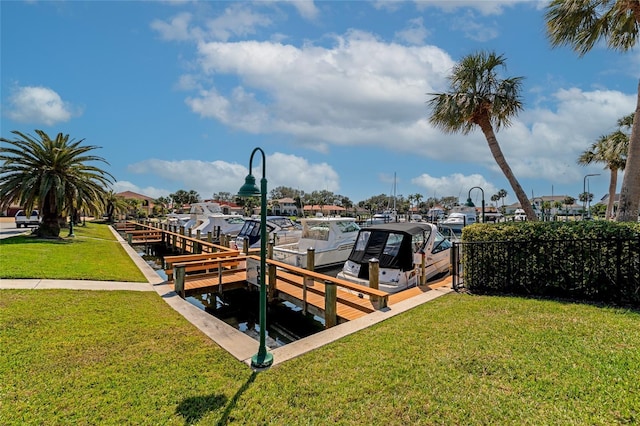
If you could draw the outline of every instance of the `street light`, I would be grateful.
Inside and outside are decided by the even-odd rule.
[[[582,219],[583,221],[585,217],[586,205],[588,197],[588,194],[586,194],[586,181],[588,177],[593,176],[598,176],[601,174],[588,174],[584,176],[583,183],[583,198],[584,196],[583,205]]]
[[[474,207],[475,206],[472,201],[470,196],[471,192],[471,190],[475,189],[479,189],[481,191],[482,195],[482,204],[481,208],[482,218],[482,223],[485,223],[485,204],[484,191],[481,187],[477,186],[473,186],[475,187],[470,188],[468,192],[468,197],[466,205],[470,207]]]
[[[260,339],[258,352],[251,358],[251,366],[258,369],[267,368],[271,366],[273,362],[273,355],[267,352],[265,340],[266,340],[266,282],[265,278],[266,272],[266,254],[267,232],[266,220],[267,210],[267,198],[266,160],[264,152],[261,148],[255,148],[250,155],[249,174],[245,177],[245,182],[238,192],[238,196],[243,197],[261,196],[261,208],[260,215],[261,219],[260,232],[261,243],[260,250],[260,268],[259,273],[260,287],[259,310]],[[254,154],[259,151],[262,156],[262,177],[260,190],[257,188],[255,178],[252,174],[252,165]]]

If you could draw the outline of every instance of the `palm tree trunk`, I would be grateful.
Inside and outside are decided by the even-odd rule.
[[[616,220],[620,222],[636,222],[638,218],[640,202],[640,82],[639,80],[638,89],[637,104],[633,122],[632,130],[629,142],[628,154],[626,164],[621,190],[617,217]]]
[[[513,173],[502,152],[492,127],[488,119],[488,118],[479,120],[478,124],[482,130],[488,143],[491,152],[496,162],[509,182],[517,198],[529,221],[536,221],[537,217],[524,191]]]
[[[609,219],[613,218],[613,209],[615,198],[617,182],[617,178],[618,168],[611,168],[610,171],[611,175],[610,177],[609,192],[609,196],[605,218]]]

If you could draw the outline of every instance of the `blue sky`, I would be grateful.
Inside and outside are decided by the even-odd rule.
[[[446,91],[449,72],[459,58],[484,49],[506,56],[505,77],[523,76],[524,110],[496,136],[510,165],[528,196],[568,194],[577,198],[589,173],[601,173],[586,180],[596,200],[606,194],[610,175],[598,165],[586,167],[576,165],[577,156],[601,135],[614,131],[618,119],[634,111],[640,71],[640,53],[636,50],[623,54],[599,46],[581,58],[568,48],[551,48],[544,31],[544,1],[284,1],[248,2],[136,1],[3,1],[0,5],[1,29],[1,135],[12,139],[12,129],[32,134],[39,128],[53,136],[60,132],[101,148],[95,151],[111,164],[103,167],[116,177],[115,191],[130,190],[154,197],[165,196],[180,189],[196,190],[204,199],[219,191],[235,193],[244,182],[252,149],[258,146],[265,150],[269,189],[284,185],[306,191],[329,190],[358,202],[375,195],[392,193],[395,184],[396,195],[457,196],[464,202],[471,187],[481,186],[487,200],[502,187],[509,193],[507,202],[516,202],[512,190],[495,163],[480,130],[467,135],[446,135],[429,125],[428,94]],[[253,170],[260,177],[260,160],[256,157]],[[471,197],[479,203],[480,192],[475,190]]]

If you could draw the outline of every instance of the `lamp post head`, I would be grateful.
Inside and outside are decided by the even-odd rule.
[[[242,186],[238,192],[238,197],[251,197],[260,196],[262,191],[257,187],[255,178],[251,173],[245,177],[245,182]]]
[[[473,203],[471,198],[468,198],[466,203],[465,205],[469,207],[475,207],[475,204]]]

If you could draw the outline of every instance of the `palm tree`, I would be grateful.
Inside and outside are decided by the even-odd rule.
[[[575,198],[570,196],[566,196],[563,200],[562,202],[565,206],[565,212],[566,212],[565,216],[565,220],[569,219],[568,218],[569,206],[573,206],[573,205],[575,202]]]
[[[4,161],[0,169],[0,198],[3,208],[14,202],[20,203],[28,212],[37,207],[42,215],[42,223],[36,232],[39,237],[59,237],[60,227],[59,219],[65,211],[71,213],[83,204],[99,205],[103,202],[106,187],[115,180],[111,174],[89,163],[98,161],[108,164],[103,158],[86,154],[99,147],[93,146],[80,146],[84,139],[77,141],[69,140],[69,135],[58,134],[53,141],[43,130],[35,130],[40,139],[17,131],[11,131],[20,138],[12,140],[1,138],[8,146],[0,146],[0,160]]]
[[[505,214],[504,198],[505,199],[507,197],[508,193],[505,189],[500,189],[497,194],[500,198],[502,201],[502,209],[501,213],[504,214]]]
[[[523,108],[520,94],[522,77],[499,79],[496,69],[500,67],[506,68],[505,57],[494,53],[480,52],[465,57],[455,66],[449,79],[451,84],[451,91],[447,93],[433,94],[429,102],[432,112],[429,122],[447,133],[461,132],[468,135],[477,125],[481,129],[487,141],[493,157],[509,182],[527,216],[527,220],[536,221],[537,217],[524,191],[513,173],[502,152],[494,131],[510,124],[510,118]]]
[[[499,194],[495,194],[491,196],[491,201],[494,202],[495,207],[497,212],[497,203],[500,199],[501,197],[500,198]]]
[[[605,218],[613,218],[613,212],[617,183],[618,171],[625,169],[629,140],[628,136],[619,129],[611,134],[602,136],[580,155],[577,161],[579,165],[587,165],[593,163],[603,163],[610,172],[609,197],[606,211]],[[619,123],[623,122],[624,119],[620,119]]]
[[[420,193],[417,193],[413,195],[414,199],[416,203],[416,208],[419,213],[420,208],[420,204],[423,197]]]
[[[603,38],[610,49],[625,52],[630,50],[635,46],[640,35],[640,6],[637,0],[552,0],[547,6],[546,19],[548,36],[553,46],[570,45],[581,57],[590,50]],[[640,81],[637,93],[637,104],[629,144],[626,169],[621,187],[617,221],[637,221],[640,205]]]
[[[114,215],[124,213],[127,211],[128,205],[124,197],[119,195],[115,194],[113,190],[109,190],[109,192],[105,194],[105,197],[103,201],[106,209],[107,220],[110,224],[114,222]]]

